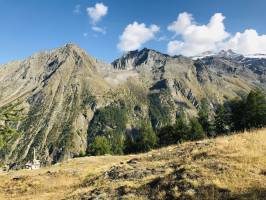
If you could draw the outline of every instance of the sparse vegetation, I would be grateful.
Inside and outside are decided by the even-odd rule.
[[[113,104],[106,107],[97,110],[93,118],[88,131],[89,137],[93,139],[96,135],[103,134],[107,134],[108,131],[113,130],[117,132],[124,132],[126,128],[127,118],[127,111],[125,107],[118,105]]]
[[[154,93],[149,95],[149,113],[151,120],[152,125],[154,129],[160,128],[167,125],[171,124],[171,113],[173,110],[174,106],[171,101],[169,97],[169,91],[165,89],[166,90],[163,90],[159,93]]]
[[[265,151],[266,129],[260,130],[212,139],[203,140],[200,142],[187,142],[177,145],[167,147],[142,154],[126,156],[113,156],[109,155],[103,156],[78,158],[67,161],[60,164],[32,171],[20,170],[7,173],[0,173],[0,199],[24,200],[29,199],[43,200],[54,199],[61,199],[74,200],[95,198],[114,199],[122,198],[123,199],[171,199],[204,200],[208,199],[213,200],[219,199],[224,200],[240,199],[247,200],[265,200],[266,191],[266,186],[265,172],[266,166]]]
[[[125,134],[122,132],[118,132],[110,131],[108,134],[109,139],[111,144],[111,150],[113,155],[123,155],[124,153]]]
[[[15,127],[18,122],[24,119],[24,116],[21,114],[23,109],[19,108],[20,103],[16,103],[16,104],[5,106],[7,107],[2,107],[0,110],[0,161],[8,152],[9,146],[11,145],[12,141],[13,141],[22,133],[18,131],[17,131],[16,127]]]
[[[89,148],[91,154],[94,155],[98,156],[99,155],[103,155],[112,153],[111,152],[111,145],[107,138],[104,136],[96,136],[94,139],[94,140],[90,146],[90,150]]]

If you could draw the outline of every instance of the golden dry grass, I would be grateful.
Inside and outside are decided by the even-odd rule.
[[[200,166],[210,166],[215,165],[219,167],[224,167],[224,173],[217,173],[216,170],[209,167],[205,168],[203,167],[201,168],[206,178],[208,177],[208,181],[213,183],[219,187],[226,188],[237,193],[246,191],[252,188],[264,188],[266,191],[266,174],[264,174],[266,167],[266,129],[251,132],[247,132],[236,135],[233,135],[229,137],[222,137],[215,140],[215,145],[208,152],[207,158],[201,161],[198,161]]]
[[[107,169],[118,162],[125,160],[129,158],[128,156],[101,156],[97,157],[90,157],[78,158],[74,159],[55,165],[36,170],[26,170],[12,171],[8,173],[0,173],[0,200],[27,200],[32,199],[36,200],[61,199],[66,196],[72,191],[77,189],[82,182],[87,176],[91,174],[96,175],[101,172]],[[14,180],[14,178],[19,178],[18,180]]]
[[[213,139],[208,139],[197,142],[187,142],[179,145],[175,145],[153,151],[143,154],[128,156],[113,156],[87,157],[75,159],[53,166],[31,171],[23,170],[0,174],[0,199],[34,199],[38,200],[51,199],[80,199],[81,196],[93,194],[97,189],[98,193],[107,195],[105,199],[112,199],[117,196],[117,192],[122,187],[127,188],[125,193],[125,199],[149,199],[149,195],[154,194],[156,199],[164,199],[167,193],[170,193],[174,199],[186,194],[187,200],[197,192],[205,193],[195,199],[218,199],[216,190],[228,191],[236,199],[263,199],[261,196],[266,193],[266,129],[262,129],[228,136],[224,136]],[[105,175],[110,171],[110,167],[118,167],[117,171],[124,176],[111,178]],[[163,186],[164,189],[157,189],[149,186],[158,178],[161,178],[157,186]],[[147,169],[155,170],[155,173],[147,174],[142,177],[138,177],[138,173],[147,171]],[[134,164],[128,164],[126,161],[136,157],[139,160]],[[182,169],[179,175],[181,178],[177,181],[173,177]],[[187,184],[187,188],[179,187],[179,184]],[[209,186],[216,189],[200,189]],[[19,180],[14,180],[14,177],[19,177]],[[169,189],[166,186],[171,182]],[[122,178],[127,174],[127,178]],[[90,181],[90,185],[85,183]],[[133,173],[133,177],[129,176]]]

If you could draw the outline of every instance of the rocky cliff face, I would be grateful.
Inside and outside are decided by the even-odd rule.
[[[162,54],[153,50],[143,49],[144,50],[130,52],[112,63],[113,68],[125,71],[135,69],[138,73],[143,82],[147,83],[149,86],[151,91],[163,89],[163,82],[168,84],[164,87],[170,90],[174,100],[181,105],[186,105],[187,108],[193,109],[197,108],[201,99],[206,98],[213,104],[238,96],[246,92],[255,87],[265,88],[263,72],[264,74],[265,67],[263,59],[253,60],[255,59],[248,59],[231,51],[224,51],[204,57],[195,60],[181,56],[176,56],[172,57],[167,55]]]
[[[7,160],[16,161],[24,161],[32,157],[33,148],[36,148],[39,158],[43,161],[49,163],[71,157],[78,153],[86,150],[87,144],[87,131],[88,123],[93,116],[93,111],[95,107],[101,105],[102,98],[98,102],[94,96],[102,95],[108,86],[95,68],[99,65],[97,61],[89,56],[83,51],[74,45],[67,45],[64,47],[48,52],[37,54],[21,62],[13,63],[6,65],[1,68],[1,96],[0,101],[2,105],[16,101],[23,102],[23,106],[28,117],[19,127],[25,134],[18,139],[17,144],[13,146],[10,155],[7,156]]]
[[[202,98],[207,98],[213,107],[225,100],[247,93],[251,88],[258,87],[265,89],[265,59],[246,58],[239,56],[230,57],[225,53],[221,56],[212,55],[195,60],[181,56],[172,57],[152,50],[146,49],[130,52],[110,64],[106,64],[91,57],[78,47],[71,43],[61,48],[46,52],[36,54],[23,61],[9,63],[0,67],[0,107],[18,101],[22,103],[27,118],[18,126],[24,133],[13,145],[5,159],[10,163],[24,163],[33,156],[33,148],[37,149],[38,158],[45,164],[57,162],[86,152],[91,137],[98,134],[103,134],[104,130],[122,128],[128,132],[138,126],[139,120],[150,119],[154,127],[162,126],[166,123],[174,122],[176,115],[182,107],[190,115],[195,115]],[[125,116],[125,123],[122,127],[115,117],[105,118],[104,113],[113,111],[121,113]]]

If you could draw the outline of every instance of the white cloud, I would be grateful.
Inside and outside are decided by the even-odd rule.
[[[88,7],[87,9],[87,13],[89,17],[90,17],[93,24],[95,24],[99,22],[102,18],[103,17],[106,15],[107,15],[108,11],[108,7],[102,3],[96,3],[94,7]]]
[[[184,45],[184,43],[180,41],[174,40],[175,41],[171,41],[168,43],[167,50],[168,48],[168,52],[170,55],[174,55],[181,51]]]
[[[238,32],[234,35],[230,35],[226,30],[223,22],[225,18],[221,13],[217,13],[212,16],[208,24],[204,25],[200,25],[195,22],[192,15],[186,12],[179,14],[177,20],[172,23],[168,26],[168,30],[175,33],[175,37],[180,36],[181,40],[173,40],[169,42],[167,47],[169,55],[181,54],[187,56],[193,56],[201,53],[207,51],[212,51],[216,52],[224,49],[226,50],[231,49],[237,53],[243,54],[266,53],[266,35],[259,35],[256,30],[252,29],[248,29],[243,32]]]
[[[176,33],[177,34],[182,34],[190,25],[191,27],[191,24],[193,20],[193,19],[192,15],[186,12],[180,14],[179,15],[176,21],[175,21],[171,24],[168,26],[168,30]]]
[[[73,11],[73,13],[78,15],[81,14],[81,6],[80,5],[76,5]]]
[[[92,26],[92,30],[99,33],[104,34],[106,34],[106,30],[104,28],[97,26]]]
[[[88,36],[88,33],[83,33],[83,36],[86,37]]]
[[[259,35],[256,30],[252,29],[247,29],[242,33],[238,32],[225,43],[221,45],[220,49],[227,49],[225,50],[231,49],[236,52],[242,54],[252,54],[261,53],[266,54],[266,35]]]
[[[138,49],[145,43],[155,38],[155,34],[161,29],[156,25],[151,25],[148,27],[143,23],[134,22],[134,23],[128,25],[124,30],[122,34],[119,39],[121,39],[120,40],[117,46],[122,51],[130,51]]]
[[[177,54],[182,54],[188,56],[196,55],[205,51],[212,51],[216,50],[220,43],[229,37],[229,34],[225,31],[225,27],[223,23],[225,17],[221,13],[217,13],[213,15],[207,25],[198,25],[194,20],[191,14],[185,12],[178,15],[178,19],[168,26],[168,30],[173,32],[177,35],[181,35],[182,41],[175,40],[168,42],[168,53],[172,55]]]

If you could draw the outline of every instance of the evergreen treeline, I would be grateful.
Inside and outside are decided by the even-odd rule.
[[[185,141],[199,140],[207,137],[211,137],[232,132],[242,131],[256,128],[260,128],[266,125],[266,95],[260,90],[253,90],[245,97],[225,102],[223,105],[216,105],[215,114],[212,112],[207,100],[203,99],[197,116],[188,120],[182,110],[177,117],[174,125],[168,124],[162,127],[154,128],[150,120],[140,122],[140,126],[128,133],[125,132],[127,120],[125,106],[111,106],[98,111],[95,115],[91,125],[91,130],[102,131],[102,134],[99,135],[94,132],[94,136],[90,142],[88,154],[92,155],[117,154],[144,152],[148,151],[154,148],[179,143]],[[7,150],[10,143],[20,134],[16,129],[16,124],[24,118],[20,115],[22,110],[18,108],[20,104],[14,104],[0,109],[0,156],[3,156]],[[102,126],[107,124],[111,128],[103,130]],[[103,123],[98,124],[99,121]]]
[[[261,90],[253,90],[245,97],[228,101],[223,104],[216,107],[215,114],[213,115],[206,99],[202,100],[200,108],[198,112],[198,116],[187,120],[182,110],[177,117],[175,125],[167,125],[161,128],[154,130],[150,121],[142,122],[139,128],[132,131],[132,133],[128,134],[121,132],[111,131],[106,134],[100,136],[96,136],[90,146],[90,154],[94,155],[134,153],[148,151],[154,148],[179,143],[185,141],[199,140],[207,137],[211,137],[232,132],[241,131],[256,128],[260,128],[266,125],[266,96]]]
[[[249,93],[245,98],[239,99],[235,99],[224,104],[219,106],[216,112],[215,121],[214,119],[216,131],[217,135],[218,134],[230,132],[239,131],[249,130],[255,128],[260,128],[266,125],[266,97],[264,93],[260,90],[254,90]]]

